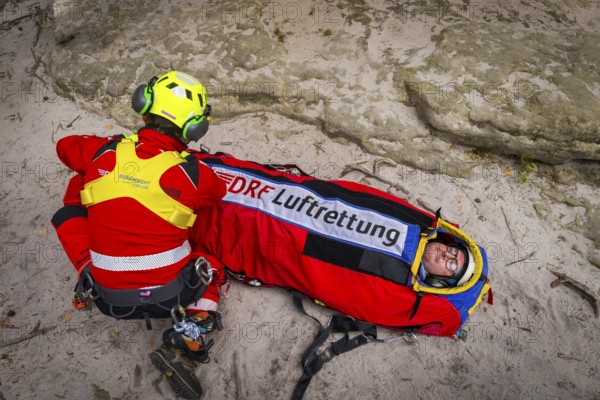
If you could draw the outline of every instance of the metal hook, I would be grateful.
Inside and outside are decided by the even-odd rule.
[[[185,321],[185,317],[186,315],[185,310],[181,305],[177,304],[171,309],[171,315],[172,319],[175,324],[179,324],[181,322]],[[177,316],[176,312],[179,312],[181,316],[181,321],[179,320]]]
[[[84,271],[81,281],[80,301],[81,300],[85,301],[88,300],[93,300],[92,291],[93,293],[94,285],[94,281],[91,275],[88,271]],[[86,289],[87,286],[87,291]]]
[[[418,341],[418,337],[417,336],[414,332],[409,332],[403,337],[404,341],[408,344],[412,344],[417,342]]]
[[[217,270],[213,268],[210,262],[204,257],[198,257],[195,262],[195,270],[202,283],[207,286],[213,281],[214,275],[213,271],[218,272]]]

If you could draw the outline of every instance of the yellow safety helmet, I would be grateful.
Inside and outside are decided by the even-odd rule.
[[[204,86],[195,78],[187,74],[176,71],[171,71],[159,77],[153,77],[148,84],[140,85],[133,94],[132,101],[132,108],[139,114],[143,115],[149,113],[162,117],[170,121],[182,130],[182,135],[185,141],[196,141],[206,134],[210,119],[210,107],[207,103],[207,95]]]

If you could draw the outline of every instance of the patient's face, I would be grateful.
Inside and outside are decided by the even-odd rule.
[[[440,276],[451,276],[463,266],[465,260],[463,252],[458,250],[456,247],[448,246],[442,243],[436,242],[426,244],[425,251],[423,257],[423,264],[427,273]]]

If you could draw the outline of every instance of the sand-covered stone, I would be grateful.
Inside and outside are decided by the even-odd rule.
[[[448,160],[448,148],[437,141],[495,150],[499,154],[517,155],[554,164],[574,160],[597,160],[600,154],[600,137],[595,117],[600,110],[599,63],[599,34],[576,29],[576,19],[556,6],[534,8],[502,1],[493,6],[461,6],[441,1],[434,4],[350,2],[327,6],[305,2],[202,3],[196,6],[181,2],[121,3],[105,6],[91,0],[80,2],[68,9],[55,9],[55,46],[49,67],[57,90],[130,127],[136,123],[136,118],[122,109],[134,89],[154,74],[180,68],[204,81],[214,107],[216,122],[250,112],[274,111],[286,117],[320,126],[329,136],[347,138],[371,152],[426,169],[428,164]],[[431,37],[411,37],[415,26],[431,26]],[[399,44],[383,40],[386,31],[397,32]],[[459,153],[451,157],[465,161]]]
[[[436,38],[436,49],[423,66],[414,69],[414,81],[403,80],[398,83],[404,86],[412,102],[416,104],[423,119],[443,137],[450,141],[473,146],[489,147],[502,154],[525,154],[535,159],[554,164],[574,160],[600,160],[600,128],[597,117],[600,113],[600,69],[600,33],[569,30],[545,31],[533,31],[518,29],[510,25],[501,25],[462,23],[445,28]]]

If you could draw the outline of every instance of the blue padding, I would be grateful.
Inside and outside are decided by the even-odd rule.
[[[421,234],[419,227],[415,225],[410,224],[403,222],[408,228],[405,243],[401,257],[402,260],[412,265],[413,262],[416,256],[418,245],[420,240]]]

